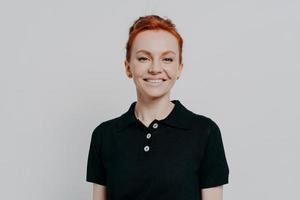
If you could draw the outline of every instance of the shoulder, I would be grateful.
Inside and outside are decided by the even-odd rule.
[[[116,127],[117,127],[121,120],[122,116],[118,116],[118,117],[113,118],[105,120],[106,121],[99,122],[96,126],[93,131],[93,135],[96,135],[96,137],[100,137],[100,135],[105,135],[110,132],[114,131]]]
[[[192,111],[188,109],[186,109],[186,111],[187,115],[192,127],[196,128],[205,129],[219,129],[219,128],[216,121],[211,117],[206,115],[200,114]]]

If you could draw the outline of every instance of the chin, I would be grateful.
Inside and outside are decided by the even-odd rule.
[[[151,98],[157,98],[162,97],[168,94],[168,91],[160,92],[156,92],[150,91],[152,92],[143,92],[145,95]]]

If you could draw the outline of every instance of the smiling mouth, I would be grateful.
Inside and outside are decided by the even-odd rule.
[[[166,81],[166,79],[142,79],[145,81],[151,83],[160,83]]]
[[[164,79],[143,79],[146,83],[147,85],[152,86],[159,86],[163,84],[166,80]]]

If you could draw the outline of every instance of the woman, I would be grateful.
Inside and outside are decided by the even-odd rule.
[[[170,91],[183,70],[182,57],[182,51],[183,41],[172,22],[168,19],[164,19],[156,15],[142,16],[130,27],[129,36],[126,48],[125,70],[128,77],[133,79],[136,87],[137,100],[132,103],[127,111],[119,117],[105,121],[95,128],[92,135],[88,159],[86,180],[93,183],[93,200],[200,200],[221,200],[223,195],[223,185],[228,183],[229,170],[226,159],[220,131],[216,123],[209,118],[189,111],[179,100],[170,100]]]

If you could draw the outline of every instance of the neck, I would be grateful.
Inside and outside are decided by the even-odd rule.
[[[161,99],[153,101],[146,101],[138,100],[135,106],[135,110],[134,108],[136,118],[145,123],[150,122],[150,123],[155,119],[160,120],[166,118],[168,115],[172,110],[175,105],[167,98],[165,99]]]

